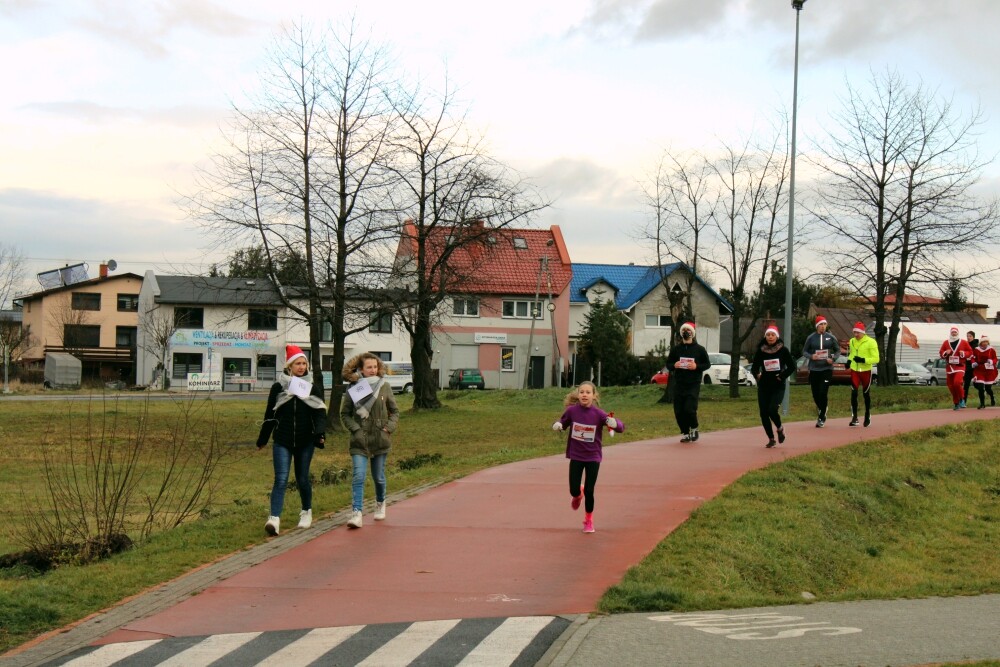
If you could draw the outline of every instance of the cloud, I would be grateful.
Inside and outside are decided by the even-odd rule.
[[[122,107],[114,107],[83,100],[58,102],[40,102],[23,105],[19,109],[33,112],[37,112],[95,124],[104,124],[124,122],[151,123],[184,127],[196,127],[215,124],[226,111],[216,108],[184,106],[145,109]]]

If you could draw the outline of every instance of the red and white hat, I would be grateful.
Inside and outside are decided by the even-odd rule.
[[[952,326],[950,329],[950,333],[957,335],[959,332],[960,331],[958,327],[956,326]]]
[[[860,321],[855,323],[852,332],[855,333],[865,333],[866,329],[865,325]]]
[[[689,329],[693,334],[695,331],[695,324],[692,322],[686,322],[681,325],[680,330],[682,333],[685,329]]]
[[[982,334],[979,339],[981,343],[985,342],[986,343],[990,342],[989,341],[989,336],[986,334]]]
[[[772,324],[767,327],[764,332],[765,336],[769,333],[773,333],[780,338],[780,333],[776,325]]]
[[[306,358],[306,356],[300,347],[293,345],[286,345],[286,356],[285,367],[288,367],[296,358]]]
[[[817,315],[815,319],[814,327],[818,327],[822,324],[828,324],[828,323],[825,317],[821,315]]]

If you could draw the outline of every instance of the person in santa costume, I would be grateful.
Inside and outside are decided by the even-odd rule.
[[[952,326],[949,331],[949,338],[944,341],[940,347],[939,356],[946,360],[947,378],[947,384],[953,400],[954,410],[958,410],[966,407],[964,387],[964,380],[966,369],[966,361],[973,357],[973,350],[967,341],[959,337],[959,330],[958,326]]]
[[[851,370],[851,382],[852,386],[851,401],[852,418],[848,426],[855,426],[859,423],[858,416],[858,390],[862,389],[865,407],[864,428],[871,424],[870,411],[871,402],[870,393],[872,382],[872,367],[880,361],[880,355],[876,341],[867,335],[865,325],[861,322],[856,322],[852,330],[853,336],[849,343],[848,357],[847,364]]]
[[[676,421],[683,435],[680,442],[696,442],[699,437],[698,429],[699,425],[697,412],[703,373],[711,367],[706,349],[695,341],[695,326],[693,322],[686,322],[680,326],[681,342],[672,346],[665,363],[670,372],[670,381],[674,388],[674,397],[673,406]]]
[[[990,398],[990,405],[995,407],[996,403],[993,391],[993,385],[997,382],[998,372],[997,366],[998,360],[996,351],[990,346],[988,335],[982,334],[978,341],[978,346],[974,348],[972,365],[973,371],[973,381],[978,392],[980,402],[978,409],[985,409],[985,398],[984,394],[988,394]]]
[[[278,376],[269,393],[264,418],[257,442],[258,449],[262,449],[273,435],[272,453],[274,473],[274,480],[270,496],[270,513],[264,529],[267,534],[274,536],[280,533],[280,521],[290,469],[294,463],[295,479],[301,502],[299,528],[309,528],[312,522],[312,493],[310,477],[310,467],[315,448],[324,448],[327,413],[321,388],[314,383],[305,354],[297,345],[287,345],[284,371]]]

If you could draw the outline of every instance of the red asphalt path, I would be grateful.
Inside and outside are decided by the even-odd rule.
[[[100,640],[97,644],[167,637],[464,618],[575,614],[593,611],[601,595],[690,515],[691,511],[748,471],[801,454],[939,425],[995,418],[999,411],[968,409],[874,415],[871,427],[847,427],[847,419],[830,420],[822,430],[809,421],[787,424],[788,441],[772,449],[765,449],[762,428],[704,432],[696,444],[681,444],[678,436],[607,446],[596,489],[595,534],[581,533],[583,511],[570,510],[566,458],[554,456],[505,465],[476,473],[389,506],[386,521],[375,523],[367,513],[360,531],[340,526],[282,554],[220,582],[166,610],[127,624]]]

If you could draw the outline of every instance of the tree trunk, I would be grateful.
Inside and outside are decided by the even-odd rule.
[[[427,304],[421,302],[418,306],[418,313],[412,338],[411,356],[413,365],[414,385],[414,399],[413,406],[414,410],[425,409],[437,409],[442,406],[437,396],[437,385],[434,379],[431,367],[433,354],[432,343],[433,345],[430,309]]]

